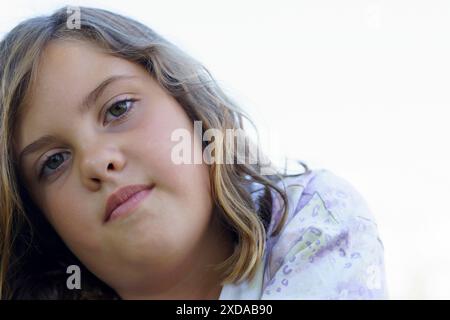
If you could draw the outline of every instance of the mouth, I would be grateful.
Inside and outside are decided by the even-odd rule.
[[[106,223],[116,219],[119,217],[127,215],[132,213],[139,205],[151,192],[154,186],[155,185],[131,185],[120,188],[109,196],[106,204],[106,208],[104,218],[104,223]]]

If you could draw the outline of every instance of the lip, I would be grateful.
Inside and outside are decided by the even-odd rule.
[[[155,186],[151,185],[147,185],[142,184],[138,185],[129,185],[121,188],[116,191],[109,196],[107,200],[104,218],[104,223],[112,220],[135,209],[142,200],[149,194],[151,190]]]

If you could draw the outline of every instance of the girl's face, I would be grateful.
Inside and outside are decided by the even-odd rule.
[[[52,136],[19,160],[23,180],[35,202],[72,252],[94,273],[120,293],[129,292],[142,293],[150,287],[156,292],[167,289],[203,263],[225,257],[217,247],[220,233],[216,227],[210,193],[208,168],[205,164],[179,165],[171,162],[171,149],[178,141],[171,142],[171,134],[175,129],[184,128],[193,134],[193,125],[179,104],[141,67],[126,60],[102,53],[99,48],[87,43],[76,41],[54,41],[47,46],[39,63],[37,80],[22,110],[16,129],[15,151],[19,156],[24,148],[44,136]],[[108,197],[119,188],[134,184],[154,185],[152,191],[131,214],[104,223],[104,214]],[[92,91],[107,80],[107,84],[96,91]],[[88,105],[83,104],[87,97],[91,98]],[[200,142],[192,145],[200,146]]]

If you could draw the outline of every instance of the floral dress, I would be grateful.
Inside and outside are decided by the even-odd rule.
[[[278,236],[270,237],[271,232],[281,217],[281,204],[279,198],[272,193],[273,204],[271,221],[268,228],[264,258],[258,267],[256,275],[253,279],[237,284],[226,284],[222,289],[219,299],[350,299],[387,299],[388,295],[385,278],[384,257],[384,247],[379,237],[377,227],[373,215],[364,199],[349,182],[327,170],[311,170],[297,177],[289,177],[278,183],[281,188],[286,188],[289,200],[289,210],[286,222]]]

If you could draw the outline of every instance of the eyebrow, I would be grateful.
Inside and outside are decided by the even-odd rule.
[[[83,113],[87,111],[97,100],[104,90],[112,83],[119,80],[131,78],[135,78],[137,76],[121,75],[114,75],[104,80],[92,91],[84,98],[79,108],[80,112]],[[23,159],[27,156],[38,151],[48,145],[57,142],[58,140],[55,136],[49,135],[45,135],[31,143],[22,150],[19,156],[19,164],[22,164]]]
[[[131,78],[135,78],[135,76],[119,75],[115,75],[108,78],[103,81],[91,92],[84,98],[81,104],[80,109],[81,112],[85,112],[90,106],[96,102],[98,98],[106,88],[109,85],[114,82],[119,80]]]
[[[48,145],[54,143],[59,140],[54,136],[50,135],[45,135],[33,142],[23,149],[19,156],[19,164],[22,164],[23,159],[28,155],[34,153]]]

